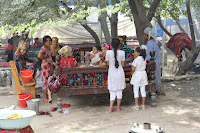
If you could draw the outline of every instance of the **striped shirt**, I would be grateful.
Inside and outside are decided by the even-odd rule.
[[[119,49],[125,52],[125,58],[127,58],[127,53],[134,53],[134,50],[133,50],[126,45],[122,44],[121,48]]]

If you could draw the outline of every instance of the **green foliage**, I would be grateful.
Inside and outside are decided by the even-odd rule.
[[[90,15],[98,12],[99,14],[102,12],[107,11],[109,16],[113,13],[120,12],[126,16],[130,17],[132,20],[132,14],[129,5],[128,0],[120,0],[120,3],[114,4],[109,5],[109,0],[62,0],[67,4],[71,3],[75,4],[74,8],[69,10],[64,6],[58,6],[58,3],[62,2],[59,0],[0,0],[0,5],[5,5],[0,7],[0,11],[1,9],[0,16],[1,16],[0,23],[1,28],[0,29],[0,36],[6,34],[13,33],[17,31],[22,32],[25,28],[30,30],[32,35],[40,28],[45,25],[61,26],[65,26],[71,23],[78,23],[85,24],[88,22],[85,18]],[[178,19],[181,14],[186,14],[185,6],[185,0],[162,0],[159,5],[157,9],[161,16],[165,18],[171,18],[171,17],[168,11],[169,9]],[[200,4],[199,0],[192,0],[194,7],[198,9]],[[150,6],[148,1],[153,2],[153,0],[143,0],[145,7],[149,8]],[[106,6],[101,9],[102,3]],[[111,0],[111,3],[115,3],[115,0]],[[147,12],[148,14],[148,9]]]
[[[64,6],[58,6],[59,0],[21,0],[15,1],[17,0],[12,0],[12,2],[11,6],[9,6],[9,2],[6,1],[8,0],[0,0],[0,4],[5,4],[5,6],[1,6],[0,8],[2,12],[1,13],[2,19],[0,19],[0,26],[2,26],[0,29],[0,36],[3,35],[11,33],[12,34],[17,31],[18,32],[22,32],[25,28],[30,31],[32,36],[38,29],[39,29],[43,26],[51,25],[64,27],[70,23],[76,23],[78,22],[82,24],[86,24],[87,22],[85,18],[92,14],[96,13],[97,12],[109,11],[111,15],[111,13],[116,13],[123,9],[124,6],[128,7],[128,3],[127,0],[118,4],[112,5],[108,5],[108,1],[104,1],[106,6],[106,7],[102,9],[98,9],[99,5],[102,1],[90,0],[66,0],[64,1],[66,4],[73,3],[75,4],[75,8],[70,11]]]
[[[57,0],[1,0],[0,3],[0,5],[2,5],[4,6],[0,6],[0,11],[1,9],[0,16],[1,16],[0,23],[1,26],[7,25],[18,26],[22,24],[26,24],[25,25],[32,22],[32,20],[37,20],[37,22],[45,22],[45,21],[58,19],[60,16],[60,9],[57,3],[59,1]]]
[[[175,17],[179,19],[179,17],[182,13],[182,15],[186,15],[185,8],[185,0],[162,0],[159,5],[157,9],[157,10],[160,14],[160,15],[166,19],[171,18],[171,16],[169,12],[170,11],[172,12]]]
[[[195,11],[194,13],[195,17],[199,20],[197,21],[200,21],[200,0],[191,0],[191,5]]]

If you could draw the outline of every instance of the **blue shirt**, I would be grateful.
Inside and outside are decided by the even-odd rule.
[[[150,40],[149,40],[146,45],[147,46],[146,55],[146,59],[147,61],[150,60],[151,57],[150,54],[151,51],[155,51],[155,58],[154,56],[156,64],[156,65],[160,65],[160,54],[158,44],[156,40],[154,39]]]

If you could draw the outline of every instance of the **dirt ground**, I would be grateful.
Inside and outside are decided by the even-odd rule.
[[[132,108],[134,104],[133,101],[132,94],[124,94],[122,104],[122,111],[118,112],[108,113],[109,105],[109,95],[99,95],[95,97],[90,95],[85,96],[81,96],[63,97],[63,103],[70,103],[72,107],[64,108],[69,110],[70,114],[66,115],[56,112],[52,112],[52,117],[46,116],[34,116],[31,122],[31,125],[35,132],[36,133],[128,133],[135,122],[142,124],[145,122],[150,122],[151,124],[158,125],[162,127],[166,133],[199,133],[200,125],[200,96],[199,98],[200,91],[199,89],[200,79],[195,79],[191,80],[177,81],[171,82],[167,82],[163,83],[163,89],[166,93],[166,96],[158,96],[157,107],[150,107],[150,99],[147,99],[146,110],[134,111]],[[11,95],[7,96],[0,96],[0,106],[10,106],[16,103],[16,95]],[[47,104],[40,101],[40,111],[49,111],[52,107],[56,107],[56,97],[54,94],[54,99],[53,104]],[[37,91],[41,92],[40,90]]]

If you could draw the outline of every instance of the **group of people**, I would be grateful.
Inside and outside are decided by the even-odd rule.
[[[37,78],[41,76],[40,75],[42,75],[43,83],[43,101],[47,103],[52,103],[51,91],[48,89],[47,85],[48,77],[52,75],[53,73],[54,67],[56,66],[55,59],[55,58],[58,53],[59,48],[60,50],[58,43],[58,38],[56,37],[51,38],[50,36],[44,36],[43,40],[43,44],[45,45],[42,46],[38,55],[38,59],[36,61],[29,58],[28,59],[27,53],[28,47],[27,42],[30,41],[22,36],[19,41],[19,43],[14,56],[15,63],[17,68],[19,72],[22,70],[27,69],[31,69],[35,72],[34,73],[33,77]],[[31,65],[27,65],[27,62],[32,63]],[[40,73],[36,73],[37,71],[38,69]],[[48,99],[47,96],[47,91],[48,93]],[[37,74],[39,75],[35,75]]]
[[[148,27],[144,30],[144,38],[148,40],[146,44],[146,46],[141,46],[136,48],[134,52],[134,60],[131,64],[131,68],[134,72],[131,79],[130,84],[132,84],[133,88],[135,103],[134,110],[139,110],[140,108],[138,104],[139,92],[139,88],[141,93],[142,98],[142,102],[141,109],[145,109],[145,105],[146,95],[145,86],[148,85],[148,82],[146,70],[146,62],[151,59],[150,58],[150,52],[153,51],[155,52],[155,56],[156,70],[155,72],[157,91],[160,91],[160,85],[159,87],[160,79],[160,57],[159,48],[157,42],[154,38],[155,38],[155,34],[152,28]],[[110,95],[110,105],[109,112],[112,112],[116,110],[113,106],[114,102],[117,96],[117,111],[121,111],[121,105],[122,93],[123,89],[125,89],[126,85],[125,78],[125,74],[123,68],[123,67],[125,63],[125,58],[126,52],[122,51],[125,49],[122,49],[122,45],[120,45],[120,38],[114,38],[111,43],[113,48],[112,50],[108,50],[106,53],[106,57],[107,65],[109,66],[108,75],[108,88]]]
[[[107,85],[110,95],[110,105],[109,112],[112,112],[116,110],[113,106],[116,96],[117,98],[117,111],[121,110],[122,91],[126,88],[125,75],[123,68],[125,64],[127,57],[127,53],[130,53],[134,55],[134,60],[131,64],[133,73],[132,78],[130,82],[134,87],[133,87],[135,102],[134,110],[139,110],[138,102],[139,92],[139,87],[141,92],[142,98],[142,104],[141,108],[145,110],[145,102],[146,96],[145,87],[148,83],[146,70],[146,63],[150,58],[150,51],[155,51],[156,73],[155,71],[157,90],[160,90],[159,86],[160,78],[160,58],[158,44],[154,38],[154,34],[153,30],[148,26],[144,31],[144,36],[148,41],[145,47],[136,47],[135,51],[129,48],[126,44],[126,38],[123,36],[118,36],[118,38],[113,38],[111,44],[104,43],[100,46],[94,46],[91,51],[85,57],[89,56],[91,61],[89,67],[96,67],[109,66],[108,73],[108,81]],[[53,73],[56,65],[55,60],[56,62],[56,56],[59,55],[61,56],[60,65],[61,68],[72,68],[77,66],[77,62],[73,55],[72,47],[66,46],[60,48],[58,44],[58,38],[56,37],[51,38],[50,36],[43,36],[43,45],[40,50],[37,61],[31,60],[26,56],[26,52],[28,48],[26,44],[27,39],[21,38],[19,44],[15,53],[15,57],[16,65],[19,71],[25,69],[33,69],[35,73],[38,69],[41,72],[37,75],[35,75],[36,78],[42,75],[43,83],[43,101],[47,103],[52,103],[52,99],[51,92],[48,87],[47,83],[49,78]],[[27,67],[26,62],[30,62],[33,64]],[[46,97],[48,92],[48,98]]]

